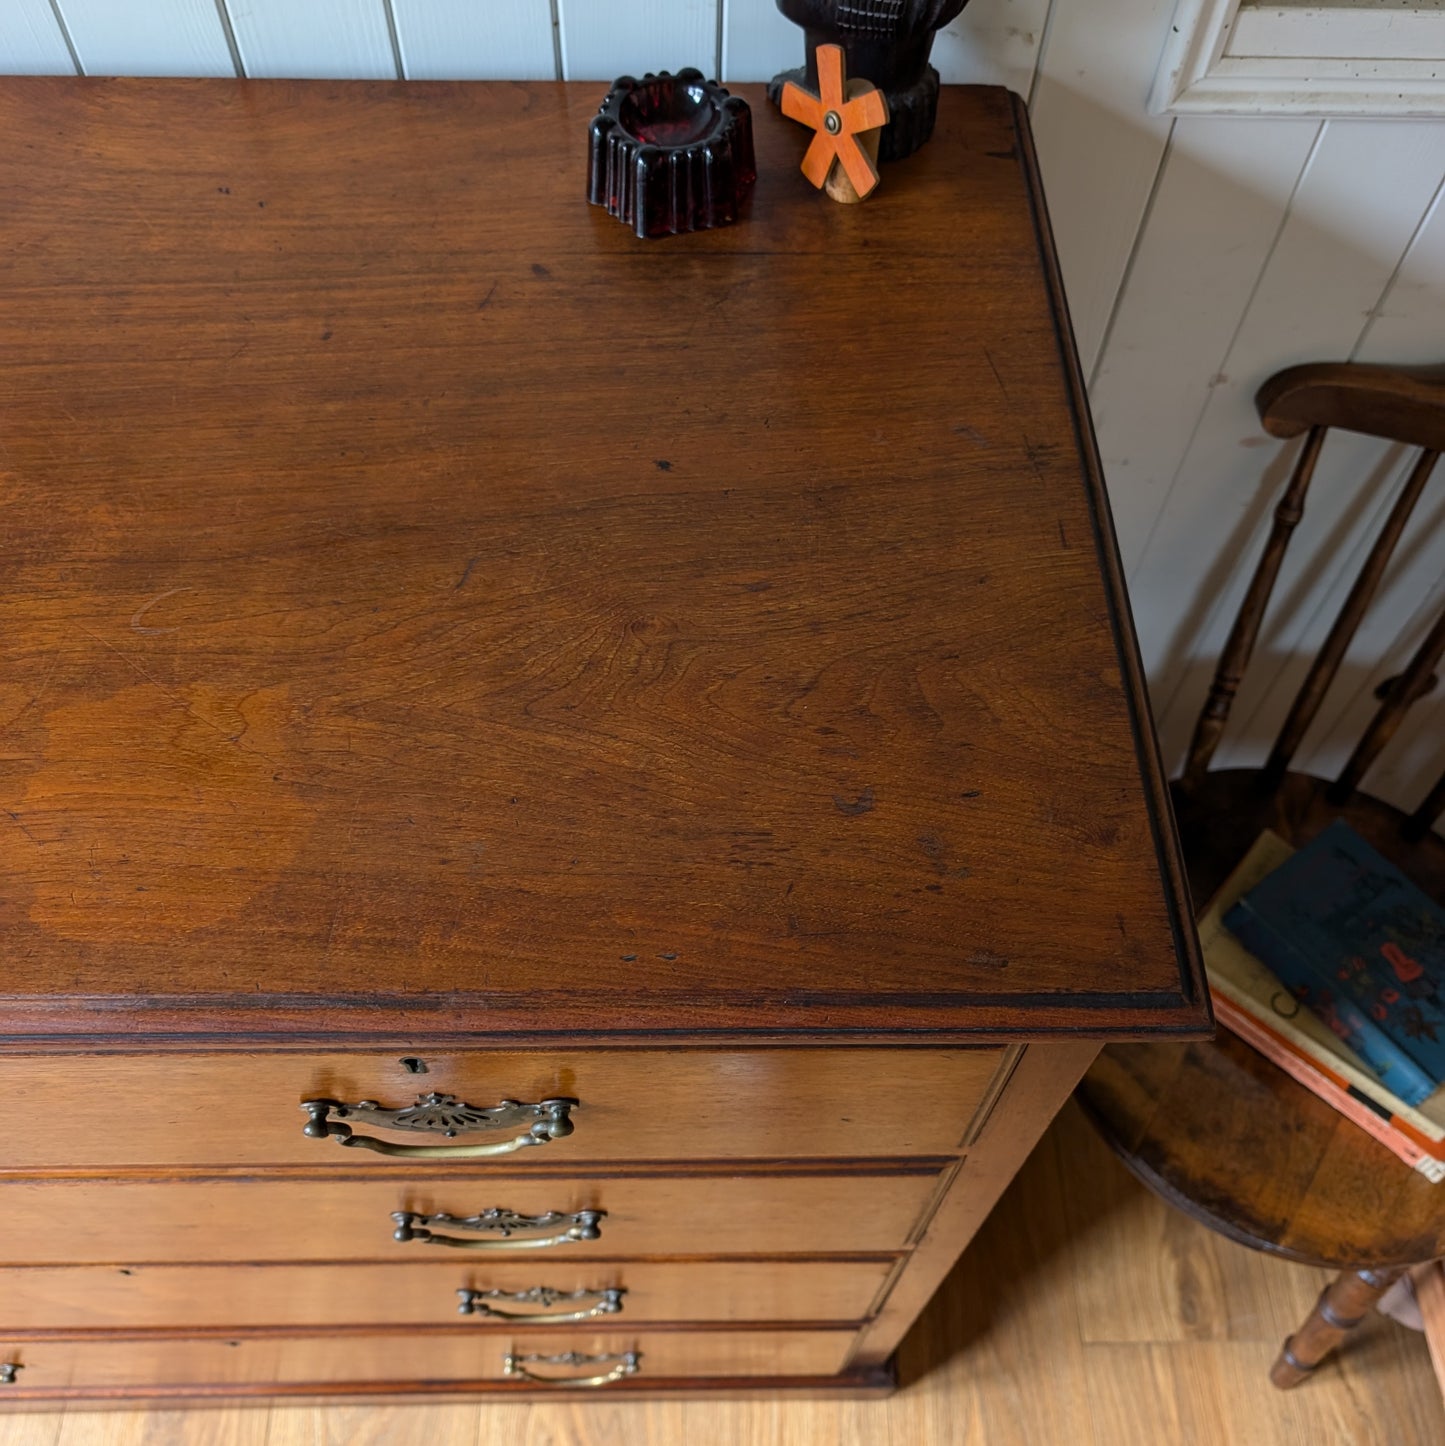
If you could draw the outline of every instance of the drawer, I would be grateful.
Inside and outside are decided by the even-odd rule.
[[[189,1179],[163,1181],[0,1180],[0,1265],[173,1263],[430,1259],[443,1255],[458,1262],[483,1258],[677,1255],[878,1253],[902,1250],[933,1198],[938,1178],[932,1171],[864,1171],[840,1175],[816,1174],[652,1176],[582,1179],[537,1174],[426,1178],[405,1182],[380,1179],[273,1180]],[[496,1209],[531,1217],[603,1209],[597,1239],[532,1244],[525,1228],[508,1237],[436,1227],[437,1233],[468,1241],[464,1249],[394,1239],[392,1212],[402,1210],[466,1218]],[[542,1241],[562,1233],[556,1225],[541,1227]]]
[[[161,1337],[81,1339],[12,1343],[0,1336],[0,1362],[16,1365],[15,1384],[0,1386],[0,1402],[63,1392],[71,1396],[91,1390],[141,1394],[154,1389],[258,1387],[273,1395],[277,1387],[434,1383],[503,1383],[505,1357],[551,1356],[566,1352],[611,1358],[630,1351],[639,1355],[635,1384],[679,1378],[829,1376],[842,1369],[854,1336],[850,1330],[521,1333],[512,1337],[461,1331],[371,1335],[182,1339]],[[588,1366],[521,1363],[536,1374],[565,1378],[607,1371],[617,1363],[610,1358]]]
[[[382,1157],[328,1138],[306,1138],[302,1100],[373,1101],[389,1110],[408,1108],[426,1093],[450,1095],[482,1110],[507,1099],[530,1103],[558,1097],[577,1098],[572,1135],[516,1152],[529,1168],[545,1160],[562,1163],[715,1159],[861,1158],[955,1153],[1004,1053],[996,1048],[940,1050],[767,1049],[735,1051],[576,1050],[522,1054],[477,1052],[417,1057],[392,1054],[191,1054],[79,1056],[10,1056],[0,1061],[0,1098],[65,1100],[62,1124],[51,1110],[12,1110],[0,1146],[0,1169],[27,1171],[124,1167],[351,1166]],[[353,1119],[355,1133],[405,1147],[509,1143],[528,1134],[528,1120],[450,1141],[441,1134],[378,1128]],[[425,1065],[426,1074],[411,1073],[402,1058]]]
[[[892,1259],[827,1261],[736,1260],[679,1262],[575,1261],[560,1258],[542,1261],[471,1263],[465,1257],[411,1264],[32,1267],[0,1269],[0,1330],[185,1328],[354,1327],[384,1328],[407,1324],[438,1325],[457,1323],[461,1292],[472,1292],[467,1320],[478,1330],[504,1330],[550,1318],[561,1318],[592,1310],[609,1326],[664,1322],[825,1322],[862,1320],[892,1270]],[[539,1289],[560,1298],[536,1297]]]

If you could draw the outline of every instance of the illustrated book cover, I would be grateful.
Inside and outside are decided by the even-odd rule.
[[[1392,1093],[1416,1105],[1445,1080],[1445,1007],[1440,984],[1445,974],[1445,912],[1343,822],[1337,821],[1248,891],[1225,915],[1224,924],[1373,1069]]]
[[[1445,1086],[1413,1107],[1391,1092],[1361,1059],[1224,926],[1223,917],[1240,898],[1293,856],[1294,849],[1275,832],[1263,832],[1199,919],[1199,932],[1218,1023],[1239,1036],[1433,1182],[1445,1179]]]

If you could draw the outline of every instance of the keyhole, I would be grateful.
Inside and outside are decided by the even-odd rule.
[[[421,1058],[413,1056],[408,1056],[400,1059],[399,1063],[409,1074],[422,1075],[429,1073],[427,1063]]]

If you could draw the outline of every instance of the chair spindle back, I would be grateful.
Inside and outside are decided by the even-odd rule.
[[[1264,384],[1255,400],[1265,427],[1275,437],[1307,436],[1275,514],[1266,546],[1230,633],[1190,745],[1183,781],[1186,788],[1202,780],[1225,729],[1232,705],[1252,652],[1291,537],[1303,514],[1305,500],[1327,433],[1336,428],[1382,437],[1419,448],[1413,466],[1289,712],[1261,776],[1266,786],[1277,786],[1316,715],[1384,575],[1397,544],[1445,446],[1445,367],[1394,368],[1347,363],[1306,365],[1281,371]],[[1340,804],[1351,794],[1400,725],[1408,709],[1433,683],[1432,670],[1445,653],[1444,609],[1402,673],[1393,679],[1369,726],[1330,791],[1331,800]],[[1407,823],[1410,833],[1424,833],[1445,810],[1444,772]]]

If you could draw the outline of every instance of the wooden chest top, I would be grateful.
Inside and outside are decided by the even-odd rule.
[[[1200,971],[1098,471],[1020,107],[1002,90],[945,91],[937,137],[861,207],[831,205],[796,174],[805,138],[751,88],[761,178],[745,225],[647,244],[583,200],[587,122],[605,86],[4,80],[0,89],[0,483],[0,790],[4,811],[0,1035],[311,1036],[724,1033],[908,1036],[1197,1031],[1206,1018]]]

